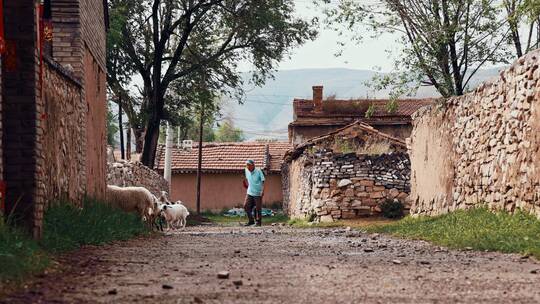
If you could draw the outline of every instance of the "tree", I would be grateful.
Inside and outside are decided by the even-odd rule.
[[[149,166],[153,166],[159,135],[160,121],[165,118],[165,110],[167,103],[166,95],[170,87],[175,83],[182,85],[189,80],[192,74],[204,69],[209,76],[205,82],[222,90],[226,88],[236,88],[240,94],[241,77],[237,68],[239,61],[249,61],[253,66],[252,82],[256,85],[262,84],[266,78],[270,77],[276,64],[287,54],[288,50],[315,36],[315,32],[311,28],[311,24],[293,16],[294,7],[292,1],[272,0],[251,1],[247,0],[232,1],[218,0],[111,0],[110,5],[111,16],[122,15],[118,20],[121,36],[118,41],[119,63],[127,57],[128,70],[134,70],[142,80],[140,91],[142,97],[138,106],[145,129],[142,163]]]
[[[109,107],[107,111],[107,145],[114,146],[112,147],[116,146],[117,142],[115,136],[119,129],[117,124],[116,123],[116,118],[112,111],[111,112],[110,107]]]
[[[235,127],[233,121],[231,120],[225,120],[219,127],[216,132],[216,138],[215,138],[217,142],[240,142],[244,140],[245,138],[242,130],[238,128]]]
[[[515,50],[516,57],[520,57],[531,50],[539,47],[540,39],[540,0],[502,0],[502,4],[506,12],[507,26],[510,32],[509,39]],[[528,29],[523,33],[523,28]]]
[[[399,34],[402,44],[401,56],[395,65],[395,73],[381,78],[379,82],[383,87],[403,90],[406,85],[414,83],[413,87],[408,89],[415,90],[420,85],[434,86],[443,97],[464,94],[471,79],[479,69],[487,63],[507,63],[510,55],[505,45],[509,31],[505,26],[506,19],[501,17],[501,10],[497,0],[382,0],[377,3],[351,0],[341,0],[337,7],[332,6],[326,10],[327,18],[330,25],[345,24],[353,31],[353,37],[358,43],[363,37],[361,29],[369,29],[376,37],[388,32]],[[404,90],[400,94],[411,90]]]

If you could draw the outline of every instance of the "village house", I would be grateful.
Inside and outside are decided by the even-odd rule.
[[[409,136],[412,130],[412,122],[411,115],[420,108],[429,104],[433,103],[433,99],[402,99],[396,100],[397,108],[393,111],[387,111],[388,99],[358,99],[340,100],[332,98],[323,99],[323,86],[313,86],[313,99],[294,99],[293,104],[293,120],[289,125],[289,141],[296,146],[311,138],[323,135],[341,128],[358,120],[370,125],[376,129],[382,132],[403,140]],[[366,115],[371,105],[372,106],[371,115]]]
[[[105,193],[106,159],[106,29],[108,25],[107,4],[106,0],[42,0],[3,1],[3,8],[0,12],[0,52],[2,57],[0,107],[1,118],[0,129],[0,189],[2,193],[2,211],[7,214],[14,212],[38,238],[41,234],[43,212],[51,201],[62,199],[79,205],[85,195],[101,198]]]
[[[407,197],[410,191],[410,163],[405,142],[399,139],[379,131],[363,122],[358,121],[322,136],[313,138],[297,146],[286,154],[285,162],[282,168],[283,176],[283,207],[291,218],[308,218],[312,220],[329,221],[366,216],[380,215],[379,205],[386,200],[396,199],[408,207]]]
[[[292,147],[286,142],[239,142],[237,143],[204,143],[202,148],[201,209],[206,210],[220,211],[225,208],[242,207],[245,197],[246,191],[243,185],[245,163],[247,159],[253,159],[257,167],[262,169],[266,176],[263,204],[267,206],[281,204],[283,197],[281,167],[284,154]],[[198,156],[198,150],[196,144],[191,148],[172,147],[171,168],[170,199],[174,201],[181,200],[186,206],[192,210],[196,208],[196,192]],[[159,146],[155,165],[158,172],[163,173],[164,165],[165,146]]]

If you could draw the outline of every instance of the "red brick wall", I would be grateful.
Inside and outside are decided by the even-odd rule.
[[[102,70],[106,71],[106,32],[104,20],[104,13],[103,0],[80,0],[81,20],[81,26],[82,36],[86,46],[86,50],[90,52]]]
[[[86,111],[85,123],[86,127],[86,135],[82,137],[80,145],[84,148],[84,170],[86,191],[90,196],[102,197],[105,191],[106,169],[106,81],[105,73],[106,69],[106,37],[103,0],[54,0],[52,4],[54,37],[53,42],[53,58],[65,67],[72,67],[75,75],[79,77],[82,84],[82,101],[85,105]]]
[[[37,237],[41,234],[41,222],[43,207],[43,202],[41,198],[41,186],[36,183],[40,168],[39,155],[41,148],[37,138],[40,131],[38,118],[42,113],[42,108],[35,102],[40,96],[39,87],[35,87],[39,74],[36,43],[37,33],[35,0],[20,0],[16,1],[4,1],[4,22],[6,39],[16,44],[16,69],[8,72],[4,63],[2,69],[3,84],[2,101],[2,126],[4,131],[2,135],[3,161],[3,177],[7,185],[6,210],[8,214],[14,209],[17,218],[21,218],[28,229],[33,231]]]
[[[106,114],[107,107],[106,102],[106,75],[88,49],[85,53],[84,71],[85,99],[87,108],[86,125],[86,189],[88,194],[95,197],[103,197],[106,189]]]

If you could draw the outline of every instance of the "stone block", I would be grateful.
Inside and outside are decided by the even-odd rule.
[[[362,180],[358,183],[362,186],[369,186],[371,187],[375,185],[375,182],[372,180]]]
[[[374,199],[378,199],[383,198],[385,197],[384,192],[371,192],[370,194],[370,198]]]

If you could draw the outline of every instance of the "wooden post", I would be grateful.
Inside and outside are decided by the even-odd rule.
[[[197,179],[197,190],[196,207],[197,215],[200,215],[201,204],[200,197],[201,183],[202,155],[203,134],[204,116],[204,102],[201,102],[200,120],[199,129],[199,135],[198,152],[198,156]]]

